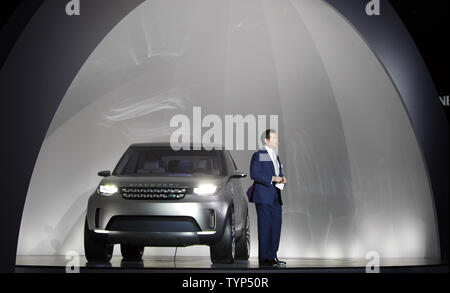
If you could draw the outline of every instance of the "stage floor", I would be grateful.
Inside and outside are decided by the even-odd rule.
[[[259,267],[257,258],[252,258],[248,261],[236,261],[232,264],[211,264],[209,257],[177,256],[175,260],[173,256],[144,256],[142,261],[131,261],[123,260],[121,256],[114,256],[109,263],[88,263],[84,256],[80,256],[80,269],[85,272],[96,271],[136,271],[155,272],[162,271],[166,272],[170,271],[177,272],[212,272],[216,271],[223,272],[237,272],[241,271],[246,272],[262,272],[260,271],[286,272],[365,272],[367,261],[366,259],[321,259],[281,258],[288,263],[285,268]],[[380,259],[380,272],[408,271],[417,272],[444,272],[448,272],[448,266],[444,266],[440,264],[440,260],[426,259],[390,259]],[[16,261],[16,272],[29,272],[42,270],[43,271],[53,272],[64,271],[68,260],[62,255],[55,256],[17,256]]]

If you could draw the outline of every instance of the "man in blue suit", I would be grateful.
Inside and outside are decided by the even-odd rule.
[[[250,176],[254,181],[255,184],[252,199],[256,206],[258,225],[258,241],[259,265],[283,267],[286,263],[278,259],[277,252],[279,247],[282,218],[282,204],[281,191],[287,181],[283,174],[280,160],[277,154],[278,144],[278,137],[274,129],[268,129],[265,133],[265,146],[253,154],[250,167]]]

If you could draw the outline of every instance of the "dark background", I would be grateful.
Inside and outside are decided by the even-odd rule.
[[[392,5],[399,15],[413,38],[427,65],[438,91],[439,95],[449,95],[449,35],[449,0],[438,1],[407,0],[390,0]]]
[[[3,26],[9,18],[12,13],[22,1],[15,1],[17,2],[11,1],[10,3],[0,10],[1,15],[0,22],[0,26],[3,27]]]
[[[450,35],[449,4],[449,0],[434,0],[430,1],[416,0],[388,0],[392,5],[404,23],[415,42],[427,66],[440,96],[450,95],[449,86],[449,41]],[[448,120],[450,107],[446,106],[445,110]]]

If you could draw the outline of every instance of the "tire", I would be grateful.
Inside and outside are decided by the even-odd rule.
[[[244,231],[243,231],[241,236],[236,243],[236,259],[244,260],[248,260],[250,256],[250,222],[248,212],[247,213],[245,225]]]
[[[122,256],[124,259],[137,260],[141,260],[144,250],[145,247],[144,246],[132,245],[128,245],[122,244],[120,245],[121,249],[121,252]]]
[[[210,256],[212,264],[225,263],[233,263],[235,256],[235,232],[234,217],[234,213],[231,209],[230,212],[226,220],[224,232],[220,241],[214,244],[210,245]]]
[[[90,230],[89,229],[87,221],[87,217],[85,221],[84,234],[84,243],[85,255],[88,262],[94,261],[109,262],[112,256],[114,246],[112,244],[108,244],[105,237],[100,237]]]

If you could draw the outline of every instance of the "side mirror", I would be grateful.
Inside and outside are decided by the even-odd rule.
[[[228,177],[230,178],[228,179],[237,178],[243,178],[247,176],[245,173],[238,171],[237,171]]]
[[[107,171],[102,171],[98,172],[98,176],[104,177],[108,177],[111,176],[111,172],[106,170]]]

